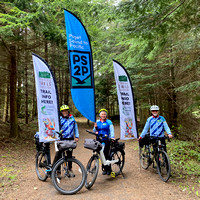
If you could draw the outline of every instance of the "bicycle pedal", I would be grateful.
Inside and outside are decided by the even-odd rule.
[[[111,172],[111,174],[110,174],[112,178],[115,178],[116,176],[115,172]]]

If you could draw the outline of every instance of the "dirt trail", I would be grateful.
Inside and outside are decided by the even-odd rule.
[[[17,182],[11,187],[6,189],[0,197],[0,199],[14,199],[23,200],[28,199],[39,200],[48,200],[55,199],[53,200],[66,199],[82,200],[88,199],[93,200],[103,199],[107,200],[111,199],[136,200],[155,200],[159,199],[168,200],[190,200],[196,198],[193,196],[189,196],[186,191],[184,192],[176,185],[172,183],[172,179],[170,179],[168,183],[165,183],[160,180],[159,176],[152,167],[147,171],[142,169],[140,170],[138,158],[138,151],[136,150],[137,141],[125,141],[125,153],[126,151],[125,160],[126,160],[124,169],[125,179],[123,179],[121,175],[116,178],[113,178],[109,176],[103,176],[100,169],[96,182],[90,191],[84,188],[79,192],[73,196],[61,195],[54,188],[49,178],[46,182],[42,182],[37,179],[35,171],[35,156],[32,151],[23,152],[27,155],[25,164],[23,167],[23,173],[21,172]],[[94,137],[84,131],[89,128],[84,124],[79,124],[80,140],[79,140],[77,149],[74,151],[74,155],[86,166],[87,162],[92,154],[91,150],[84,149],[83,144],[85,138],[90,138]],[[116,136],[119,136],[119,126],[115,126],[115,132]],[[52,158],[54,153],[52,150]],[[55,148],[53,145],[51,149]]]

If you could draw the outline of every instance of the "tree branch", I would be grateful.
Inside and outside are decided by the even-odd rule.
[[[167,17],[177,10],[180,6],[184,4],[186,0],[183,0],[180,4],[171,11],[162,19],[160,21],[158,24],[159,24],[164,21]]]

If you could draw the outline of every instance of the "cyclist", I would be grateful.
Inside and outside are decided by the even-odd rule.
[[[62,105],[60,108],[61,116],[60,114],[60,119],[61,129],[63,137],[63,140],[75,140],[77,143],[79,139],[79,136],[78,127],[76,122],[73,116],[70,114],[69,107],[68,105]],[[73,173],[72,168],[72,164],[73,163],[69,162],[69,172],[70,176],[74,177],[75,175]],[[57,151],[55,156],[54,163],[59,159],[61,158],[61,152]],[[73,150],[69,151],[67,151],[67,156],[68,158],[72,158],[72,156]]]
[[[102,144],[104,144],[104,154],[107,161],[109,158],[110,144],[109,139],[114,139],[114,127],[111,121],[107,119],[108,112],[107,110],[103,108],[104,109],[100,109],[99,112],[100,119],[96,121],[95,125],[94,123],[94,127],[93,131],[97,134],[100,135],[101,133],[102,139]],[[111,166],[106,166],[102,165],[103,172],[101,173],[104,175],[110,175],[111,171]]]
[[[160,108],[156,105],[152,105],[150,108],[150,110],[152,114],[152,116],[148,118],[143,130],[138,140],[142,145],[144,137],[147,133],[150,128],[150,137],[163,137],[163,139],[161,139],[161,143],[164,145],[164,149],[166,152],[166,145],[164,137],[164,130],[166,131],[170,139],[171,138],[173,137],[169,127],[164,117],[158,115],[159,109]]]

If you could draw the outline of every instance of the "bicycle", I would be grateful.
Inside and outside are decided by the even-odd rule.
[[[164,149],[164,145],[162,144],[161,143],[161,139],[164,137],[160,138],[161,137],[154,138],[156,137],[150,137],[148,141],[147,139],[148,142],[141,147],[141,144],[140,147],[139,152],[140,158],[140,162],[143,169],[147,170],[152,163],[154,168],[154,159],[156,162],[157,166],[157,170],[160,177],[162,181],[167,182],[169,179],[171,175],[171,170],[169,157],[168,156]],[[169,141],[169,138],[165,136],[164,139],[168,139]]]
[[[62,135],[61,133],[58,133],[61,139],[60,141],[57,141],[57,145],[59,150],[61,153],[62,157],[56,162],[55,162],[52,167],[48,161],[47,156],[45,149],[46,148],[43,148],[37,153],[36,158],[36,172],[39,179],[40,180],[44,181],[49,177],[51,177],[52,181],[53,184],[57,191],[58,191],[63,194],[67,194],[68,195],[77,193],[84,185],[86,177],[86,172],[84,167],[82,163],[74,157],[70,158],[69,159],[66,155],[67,151],[71,151],[76,148],[76,142],[74,141],[67,140],[63,140]],[[73,175],[71,172],[68,166],[72,166],[73,170]],[[44,143],[43,146],[45,145]]]
[[[122,171],[125,161],[125,151],[124,153],[125,144],[121,142],[118,142],[119,138],[115,140],[110,140],[111,149],[110,150],[110,160],[106,160],[103,152],[105,147],[101,144],[102,140],[102,136],[98,135],[93,132],[86,130],[89,133],[96,136],[96,140],[94,139],[85,139],[84,147],[88,149],[93,150],[93,154],[89,160],[86,167],[86,173],[87,173],[85,185],[86,188],[89,189],[92,187],[96,180],[98,174],[99,168],[99,158],[101,162],[104,166],[112,165],[111,166],[111,175],[113,178],[119,175],[121,173],[124,179],[124,175]]]
[[[35,164],[36,172],[38,179],[42,181],[46,181],[46,180],[51,174],[51,165],[49,161],[48,160],[47,154],[49,150],[49,143],[47,143],[39,142],[39,138],[35,138],[36,150],[37,148],[36,160]]]

